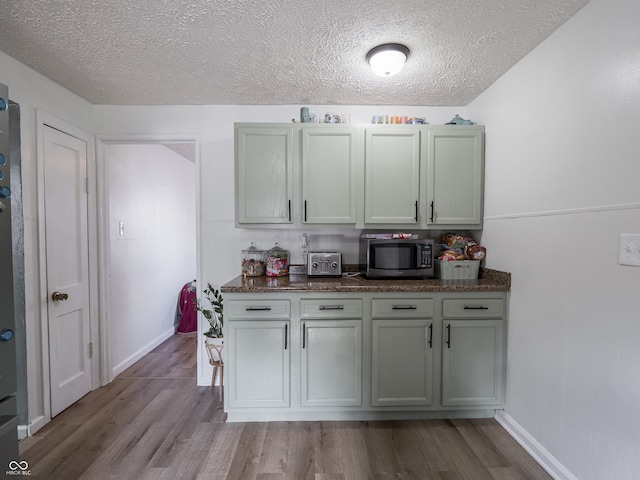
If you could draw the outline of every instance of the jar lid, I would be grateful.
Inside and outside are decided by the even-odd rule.
[[[258,249],[255,244],[255,242],[251,242],[250,246],[247,248],[242,250],[243,253],[261,253],[264,251],[259,249]]]
[[[267,254],[273,256],[288,256],[288,251],[285,250],[281,248],[277,242],[276,242],[274,247],[268,250],[267,249]]]

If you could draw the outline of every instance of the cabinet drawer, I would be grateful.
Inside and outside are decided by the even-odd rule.
[[[339,299],[327,299],[317,300],[313,299],[305,300],[301,300],[301,318],[362,318],[362,300],[346,299]]]
[[[250,301],[229,301],[225,303],[225,316],[230,319],[290,319],[290,300],[252,300]]]
[[[464,299],[447,299],[443,300],[443,317],[446,318],[502,318],[504,315],[504,299],[494,298],[466,298]]]
[[[434,303],[433,299],[374,299],[372,302],[372,318],[429,318],[433,317],[434,307]]]

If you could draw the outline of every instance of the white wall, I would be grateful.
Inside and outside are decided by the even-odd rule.
[[[196,184],[195,163],[160,144],[110,144],[105,144],[105,158],[109,196],[109,306],[106,310],[109,335],[111,374],[115,377],[175,332],[174,321],[178,295],[184,284],[196,278]],[[120,234],[120,222],[123,222],[123,235]]]
[[[21,121],[22,190],[24,205],[25,298],[27,339],[27,367],[28,411],[29,419],[41,425],[43,421],[44,409],[43,377],[41,300],[38,288],[40,274],[38,261],[38,227],[36,161],[36,110],[41,110],[81,129],[88,133],[93,133],[93,106],[89,103],[0,51],[0,82],[9,86],[9,97],[20,105]]]
[[[618,234],[640,232],[640,28],[640,4],[635,0],[594,0],[468,106],[470,115],[486,125],[486,168],[485,225],[482,242],[488,248],[487,266],[512,272],[506,415],[502,419],[543,455],[561,478],[625,480],[640,479],[640,346],[640,268],[617,265]]]
[[[200,155],[199,166],[200,198],[199,202],[200,248],[200,263],[201,279],[218,287],[240,274],[241,250],[254,241],[261,248],[270,249],[276,241],[291,252],[293,263],[302,263],[300,236],[303,231],[236,229],[234,225],[234,122],[287,122],[299,117],[300,106],[245,106],[95,106],[96,135],[134,135],[147,136],[170,135],[190,135],[199,138]],[[467,109],[458,107],[416,107],[310,106],[311,112],[344,112],[349,114],[351,123],[369,123],[374,114],[392,114],[426,117],[428,122],[436,124],[446,123],[457,113],[466,118]],[[357,241],[359,230],[325,230],[307,229],[311,249],[339,249],[345,253],[345,263],[357,263]],[[198,383],[205,386],[210,382],[211,370],[200,347],[198,359]]]

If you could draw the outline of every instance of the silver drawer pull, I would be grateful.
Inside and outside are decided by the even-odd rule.
[[[466,306],[465,305],[464,310],[488,310],[489,308],[489,307],[479,305],[481,306]]]
[[[263,307],[246,307],[245,311],[270,311],[271,309],[271,307],[267,306]]]
[[[413,305],[393,305],[392,308],[392,310],[416,310],[417,308],[417,306]]]
[[[319,305],[319,310],[344,310],[344,305],[321,305],[320,307]]]

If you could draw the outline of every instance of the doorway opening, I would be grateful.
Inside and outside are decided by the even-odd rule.
[[[101,320],[103,359],[103,383],[106,384],[174,334],[177,326],[176,314],[178,298],[183,286],[197,278],[197,191],[196,140],[173,140],[99,141],[99,159],[102,181],[102,259]],[[197,348],[194,334],[193,349]]]

